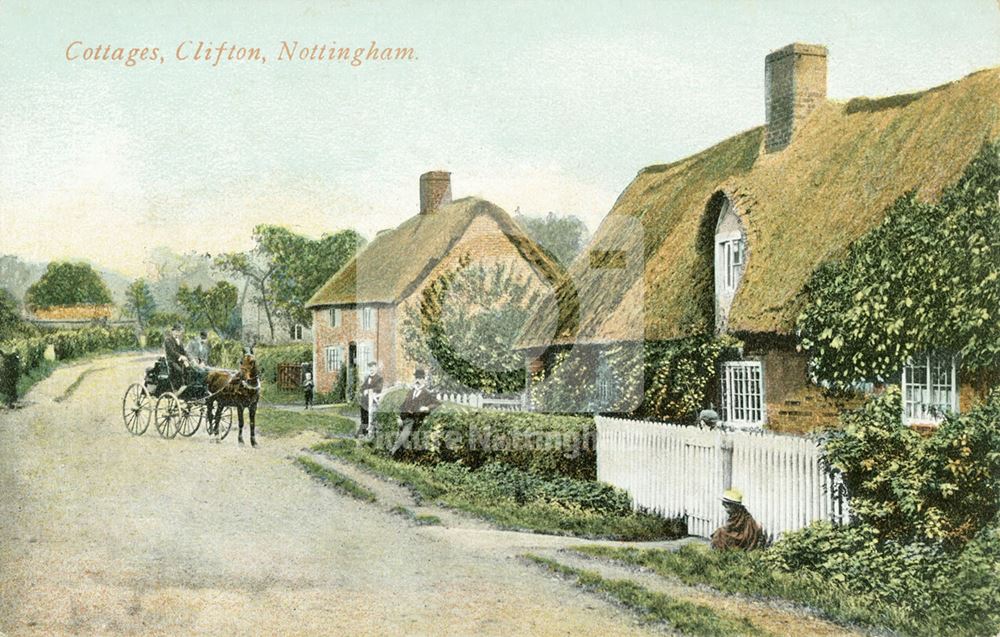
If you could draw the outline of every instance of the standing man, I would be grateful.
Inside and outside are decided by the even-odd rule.
[[[361,398],[360,402],[361,420],[360,427],[358,433],[359,436],[364,436],[369,434],[371,430],[371,416],[369,412],[370,402],[371,398],[381,393],[383,386],[383,378],[378,372],[378,365],[376,361],[369,361],[368,366],[367,375],[364,380],[360,394]]]
[[[197,338],[193,338],[188,344],[186,350],[188,355],[193,361],[199,365],[204,366],[208,366],[209,350],[207,331],[202,330]]]
[[[440,404],[429,389],[424,386],[425,374],[422,369],[416,369],[413,386],[409,391],[401,406],[399,422],[401,426],[399,435],[390,452],[390,456],[395,457],[401,448],[406,444],[412,433],[418,429],[432,410]]]
[[[190,363],[185,349],[182,343],[183,335],[183,328],[180,323],[176,323],[170,332],[165,335],[163,343],[171,385],[176,390],[185,384],[186,371]]]
[[[312,374],[306,371],[303,383],[305,405],[305,409],[308,409],[312,406],[314,397],[314,382],[312,378]]]

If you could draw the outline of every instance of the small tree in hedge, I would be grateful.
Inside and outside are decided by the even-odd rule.
[[[844,260],[821,266],[807,285],[808,304],[798,319],[801,347],[810,354],[816,376],[843,387],[858,381],[885,379],[897,372],[907,358],[926,351],[943,350],[958,353],[964,370],[975,371],[1000,367],[1000,212],[997,199],[1000,188],[1000,142],[985,145],[957,183],[944,191],[938,203],[923,203],[910,194],[893,203],[882,223],[852,245]]]
[[[537,294],[532,290],[529,282],[520,278],[504,264],[488,266],[471,263],[467,256],[459,260],[459,267],[443,274],[423,289],[419,304],[408,307],[404,312],[402,332],[405,352],[415,361],[429,367],[442,386],[467,387],[490,393],[519,392],[525,385],[523,356],[514,349],[514,342],[528,317],[529,309],[537,302]]]
[[[149,322],[156,310],[156,304],[150,287],[145,279],[139,278],[132,282],[126,290],[126,300],[124,309],[127,315],[135,318],[142,329],[150,323]]]
[[[17,302],[14,295],[4,288],[0,288],[0,341],[8,339],[15,335],[22,322],[19,311]]]
[[[112,300],[110,292],[98,273],[89,265],[84,263],[50,262],[40,280],[29,287],[25,297],[28,305],[35,308],[45,308],[64,305],[97,305],[110,304]]]

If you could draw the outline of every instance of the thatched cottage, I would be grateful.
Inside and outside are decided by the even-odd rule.
[[[667,341],[705,332],[732,333],[745,343],[741,359],[724,363],[719,372],[718,404],[723,418],[734,424],[801,429],[836,418],[836,410],[807,376],[807,358],[796,350],[794,323],[803,306],[805,283],[820,264],[843,255],[851,243],[882,221],[887,206],[909,190],[924,200],[934,200],[945,187],[955,182],[985,141],[1000,138],[1000,68],[989,69],[923,92],[878,99],[859,98],[844,102],[826,99],[827,49],[821,45],[793,44],[768,54],[765,61],[765,125],[734,136],[704,151],[674,163],[644,168],[621,194],[587,248],[569,270],[573,286],[560,291],[562,308],[541,307],[519,341],[531,369],[545,369],[558,351],[572,346],[599,355],[611,345],[634,340]],[[959,408],[972,394],[957,377],[953,360],[930,357],[913,361],[903,381],[904,396],[926,393]]]
[[[330,392],[344,364],[365,370],[369,361],[379,362],[386,386],[412,380],[415,364],[406,354],[400,334],[404,308],[419,301],[422,290],[442,273],[456,266],[460,258],[467,255],[473,263],[487,265],[506,264],[512,274],[535,285],[547,286],[563,274],[558,264],[527,236],[507,213],[492,203],[472,197],[452,201],[450,172],[434,171],[420,176],[420,212],[394,229],[380,232],[366,248],[327,281],[306,304],[313,311],[314,373],[317,392]]]

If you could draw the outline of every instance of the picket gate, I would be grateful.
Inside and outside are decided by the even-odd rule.
[[[772,540],[784,533],[804,527],[814,520],[827,520],[841,524],[849,519],[849,511],[841,481],[823,465],[820,446],[807,438],[765,433],[732,432],[596,416],[597,432],[597,479],[625,489],[632,497],[634,505],[668,517],[685,517],[690,535],[706,537],[725,522],[726,514],[720,503],[722,492],[732,486],[744,493],[744,504]]]

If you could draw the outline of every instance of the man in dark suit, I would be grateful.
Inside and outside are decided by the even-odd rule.
[[[378,372],[378,367],[377,362],[373,361],[368,363],[368,373],[364,380],[360,394],[361,398],[360,402],[361,420],[358,436],[363,436],[368,435],[370,428],[370,418],[369,407],[371,398],[381,393],[383,386],[383,378]]]
[[[395,457],[407,442],[413,432],[419,428],[430,413],[434,409],[440,404],[431,391],[424,385],[425,375],[423,369],[416,369],[413,386],[409,391],[400,408],[400,421],[401,427],[399,435],[390,452],[391,457]]]
[[[182,343],[183,335],[183,327],[179,324],[175,324],[170,332],[165,335],[163,344],[171,383],[172,387],[176,390],[186,383],[184,382],[186,371],[190,363],[184,347]]]

